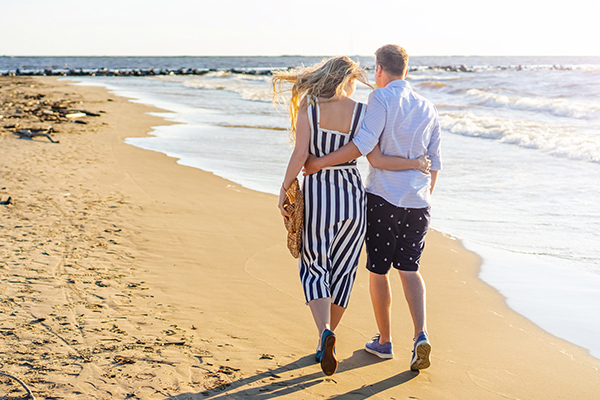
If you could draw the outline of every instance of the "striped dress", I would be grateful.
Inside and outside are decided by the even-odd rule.
[[[307,303],[315,299],[331,297],[333,303],[347,308],[351,290],[355,279],[360,253],[366,232],[366,199],[365,190],[356,165],[356,159],[346,164],[325,168],[317,173],[304,177],[303,190],[305,205],[305,218],[302,251],[299,263],[299,273]],[[309,104],[308,111],[311,130],[309,153],[319,157],[334,151],[351,141],[358,130],[366,108],[365,104],[357,103],[354,110],[350,132],[348,134],[321,129],[319,125],[319,107],[317,101],[314,106]]]

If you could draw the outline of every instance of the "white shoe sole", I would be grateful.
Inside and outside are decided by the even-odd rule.
[[[385,359],[391,359],[395,356],[394,355],[393,353],[389,354],[385,353],[380,353],[374,350],[365,347],[365,351],[367,351],[367,352],[377,356],[380,358]]]

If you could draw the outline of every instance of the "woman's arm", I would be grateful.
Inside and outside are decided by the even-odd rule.
[[[383,155],[379,145],[376,145],[372,152],[367,155],[367,158],[370,164],[375,168],[386,170],[402,170],[417,169],[424,173],[428,174],[431,163],[427,155],[420,156],[418,159],[410,159],[394,156]]]
[[[285,197],[285,193],[289,188],[297,176],[307,160],[309,153],[310,130],[307,109],[307,103],[305,98],[300,104],[296,126],[296,140],[294,149],[290,158],[283,182],[280,191],[279,202],[278,206],[282,215],[287,217],[287,211],[283,208],[283,204]]]

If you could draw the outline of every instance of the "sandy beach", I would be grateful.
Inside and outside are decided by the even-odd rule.
[[[74,86],[54,78],[0,77],[0,202],[10,199],[0,210],[0,371],[21,379],[38,399],[365,399],[595,399],[600,391],[600,361],[578,346],[552,336],[507,307],[504,298],[478,278],[479,257],[465,250],[459,241],[435,231],[429,232],[421,269],[428,289],[428,321],[432,344],[432,367],[419,373],[409,371],[412,326],[398,277],[393,275],[395,359],[384,362],[363,350],[364,343],[377,331],[368,294],[367,273],[361,264],[347,313],[337,331],[339,368],[334,376],[326,378],[314,360],[317,333],[301,292],[296,263],[285,248],[285,231],[273,195],[252,191],[203,171],[179,165],[170,157],[124,144],[124,138],[146,136],[155,126],[169,123],[148,113],[160,111],[116,96],[99,87]],[[24,396],[25,390],[13,380],[0,375],[0,396]],[[48,129],[54,144],[46,137],[20,138],[12,132],[24,129]],[[67,111],[85,115],[58,117],[61,103]],[[38,108],[40,116],[26,117]]]

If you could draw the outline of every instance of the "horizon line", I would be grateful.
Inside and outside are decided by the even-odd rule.
[[[20,54],[12,55],[4,54],[0,56],[1,57],[13,58],[18,57],[157,57],[188,58],[196,57],[235,58],[246,57],[250,58],[267,57],[333,57],[342,55],[343,54],[319,55],[293,54],[271,55],[117,55],[99,54],[93,55],[89,54],[85,55],[66,55],[62,54],[44,55]],[[520,54],[509,55],[497,54],[493,55],[473,54],[455,54],[435,55],[418,54],[409,56],[411,57],[573,57],[600,58],[600,55],[582,55],[548,54],[530,54],[526,55]],[[355,54],[351,55],[345,55],[349,57],[374,57],[374,54],[368,55]]]

